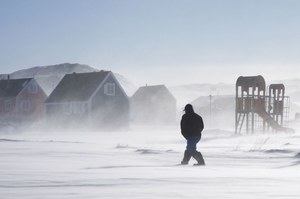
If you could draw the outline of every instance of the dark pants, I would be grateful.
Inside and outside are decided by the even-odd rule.
[[[197,161],[198,163],[195,165],[205,165],[205,162],[201,153],[197,151],[197,143],[200,141],[201,137],[202,136],[192,136],[187,138],[187,143],[186,150],[184,154],[184,157],[181,163],[182,164],[188,164],[189,161],[191,157],[194,157]]]
[[[193,154],[196,152],[197,152],[197,146],[196,146],[199,141],[200,141],[201,137],[202,136],[191,136],[193,137],[188,137],[187,140],[187,144],[186,149],[189,153],[190,154],[192,155]]]

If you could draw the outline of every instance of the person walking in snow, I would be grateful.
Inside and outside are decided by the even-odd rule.
[[[184,109],[185,113],[182,117],[180,124],[181,128],[181,133],[186,140],[187,140],[187,144],[183,159],[181,162],[182,165],[187,165],[192,156],[197,162],[198,163],[194,165],[205,165],[205,163],[202,154],[198,151],[196,146],[199,141],[200,141],[203,129],[204,129],[204,125],[202,117],[194,112],[193,106],[191,104],[187,104]]]

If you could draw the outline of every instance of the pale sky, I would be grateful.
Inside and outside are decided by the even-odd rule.
[[[300,0],[157,0],[0,0],[0,73],[10,73],[17,70],[35,66],[51,65],[68,62],[86,64],[99,69],[110,70],[123,75],[136,84],[162,84],[173,85],[195,83],[216,83],[220,82],[234,83],[239,75],[263,75],[267,81],[278,79],[299,78],[300,52]]]

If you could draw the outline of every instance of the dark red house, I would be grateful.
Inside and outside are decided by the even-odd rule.
[[[9,79],[4,80],[0,80],[0,122],[6,122],[13,123],[29,121],[33,121],[43,116],[44,112],[44,102],[47,97],[46,95],[39,85],[33,78],[15,79]]]

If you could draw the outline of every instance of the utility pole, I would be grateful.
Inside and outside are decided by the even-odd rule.
[[[211,125],[212,111],[212,96],[210,93],[209,97],[210,105],[210,117],[209,122],[211,127]]]

